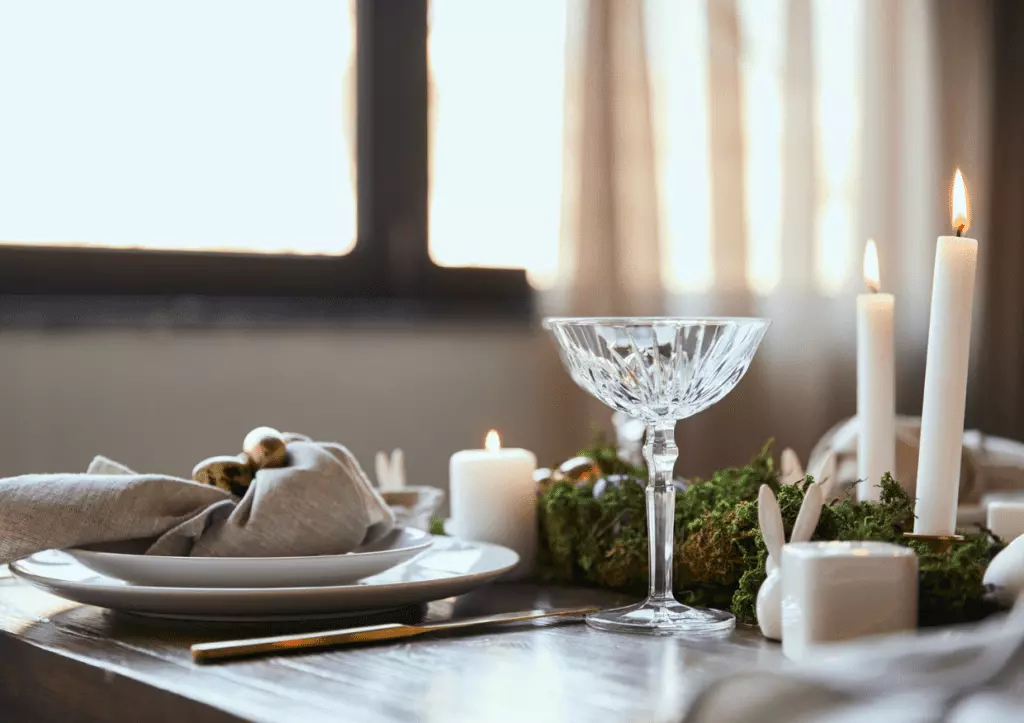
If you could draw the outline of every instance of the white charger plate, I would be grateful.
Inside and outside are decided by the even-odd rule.
[[[449,537],[435,537],[431,547],[413,560],[351,585],[274,588],[160,587],[137,585],[98,574],[63,553],[49,551],[12,563],[10,571],[28,584],[68,600],[125,612],[168,618],[227,621],[293,620],[332,617],[422,603],[466,593],[493,580],[516,565],[520,557],[513,551],[497,545],[465,541]]]
[[[432,538],[426,531],[404,527],[395,529],[381,540],[346,554],[292,557],[184,557],[129,554],[79,549],[66,550],[67,554],[89,569],[106,576],[141,585],[180,587],[219,587],[228,588],[299,587],[323,585],[344,585],[377,574],[407,561],[431,546]]]

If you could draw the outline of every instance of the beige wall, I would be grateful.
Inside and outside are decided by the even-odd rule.
[[[266,424],[346,443],[369,470],[376,450],[398,445],[405,448],[412,482],[447,485],[447,460],[453,450],[480,445],[487,429],[497,427],[509,445],[531,447],[543,461],[567,456],[586,437],[587,429],[568,409],[582,397],[561,369],[551,341],[538,331],[483,332],[469,329],[434,329],[426,331],[186,331],[180,330],[0,331],[0,476],[31,472],[83,470],[94,454],[105,454],[140,470],[187,474],[195,462],[209,455],[238,452],[243,435],[254,425]]]
[[[187,475],[194,463],[208,456],[236,452],[250,427],[266,424],[346,443],[369,471],[376,450],[400,445],[406,452],[411,482],[447,486],[447,461],[452,451],[479,445],[488,428],[498,428],[507,444],[533,449],[543,465],[564,460],[589,440],[592,423],[608,424],[609,411],[576,388],[560,365],[553,343],[542,330],[481,330],[467,327],[421,329],[253,330],[0,330],[0,477],[28,472],[82,471],[96,453],[115,458],[138,470]],[[779,446],[793,446],[803,458],[826,428],[854,411],[852,341],[837,329],[833,337],[792,343],[809,316],[835,314],[842,301],[834,307],[806,305],[802,316],[793,308],[769,310],[776,321],[745,380],[718,405],[679,425],[680,475],[706,475],[717,467],[743,464],[768,437],[775,437]],[[920,367],[915,354],[899,354],[915,374],[901,384],[900,412],[915,413],[920,407]],[[836,355],[827,364],[808,350],[834,346]]]

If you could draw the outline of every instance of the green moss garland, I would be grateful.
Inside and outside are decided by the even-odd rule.
[[[764,579],[767,551],[758,529],[756,496],[760,485],[769,484],[777,494],[788,537],[811,479],[795,485],[779,485],[769,442],[747,466],[720,470],[707,480],[695,480],[676,497],[674,587],[679,600],[695,605],[730,609],[741,622],[756,623],[756,593]],[[542,490],[538,500],[540,534],[539,571],[544,580],[566,583],[583,583],[641,594],[646,591],[648,564],[643,470],[625,466],[607,445],[596,444],[580,452],[596,460],[604,473],[623,475],[621,484],[595,499],[592,484],[561,481]],[[887,474],[881,481],[881,501],[862,503],[847,499],[834,501],[823,509],[813,540],[876,540],[913,547],[919,556],[920,583],[919,622],[923,625],[948,624],[978,619],[998,609],[986,599],[982,577],[989,562],[1003,545],[984,531],[970,535],[950,553],[934,553],[921,543],[908,541],[902,534],[913,528],[913,504],[900,485]]]

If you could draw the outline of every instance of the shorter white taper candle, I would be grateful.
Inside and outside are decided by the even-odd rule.
[[[894,350],[894,295],[879,292],[880,278],[877,251],[873,240],[868,240],[865,250],[864,265],[864,278],[872,292],[857,296],[857,403],[858,425],[858,477],[857,496],[859,501],[877,501],[880,496],[880,479],[884,473],[895,473],[895,373]]]

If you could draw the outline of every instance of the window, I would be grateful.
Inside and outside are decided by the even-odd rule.
[[[817,153],[820,160],[817,175],[819,205],[815,251],[815,278],[819,291],[826,295],[838,295],[859,268],[857,257],[863,240],[854,238],[852,231],[856,226],[854,211],[858,204],[859,158],[861,154],[859,123],[863,92],[860,81],[862,64],[861,43],[864,23],[863,8],[853,3],[834,3],[818,0],[814,5],[814,60],[819,79],[816,87],[815,110]]]
[[[112,0],[24,2],[0,0],[0,273],[0,293],[263,295],[492,300],[523,308],[529,293],[522,270],[442,268],[429,260],[427,240],[427,0],[173,0]],[[461,211],[446,178],[463,171],[456,155],[436,171],[438,237],[456,241],[431,247],[446,266],[478,265],[454,251],[470,234],[483,239],[481,195]],[[467,101],[456,76],[441,72],[456,108]],[[460,131],[451,111],[441,114],[440,140]],[[448,58],[473,50],[451,43]]]
[[[660,149],[655,160],[659,183],[660,235],[664,242],[665,263],[662,267],[662,282],[665,288],[678,293],[696,293],[708,291],[713,281],[711,238],[711,203],[708,179],[711,173],[709,142],[708,44],[703,9],[699,3],[670,0],[652,0],[644,17],[650,67],[653,128],[655,147]]]
[[[744,0],[737,6],[741,38],[746,48],[741,56],[740,71],[742,94],[742,123],[746,154],[744,168],[746,217],[748,233],[746,279],[748,287],[757,293],[768,294],[777,287],[782,277],[783,158],[785,93],[784,80],[786,37],[786,4],[778,0]]]
[[[354,8],[337,0],[308,0],[298,4],[244,0],[136,2],[130,0],[4,3],[0,34],[0,96],[9,110],[0,115],[0,198],[5,199],[0,234],[6,242],[162,249],[329,254],[346,254],[355,244],[354,83]]]
[[[529,304],[530,286],[544,288],[571,275],[561,235],[578,210],[562,208],[583,173],[569,152],[587,108],[568,90],[582,67],[592,77],[601,72],[574,42],[602,6],[568,0],[152,0],[0,2],[0,292],[258,295],[509,302],[518,310]],[[865,7],[857,2],[645,0],[641,51],[650,83],[642,94],[616,99],[616,113],[636,115],[631,104],[650,103],[651,119],[651,171],[662,287],[673,293],[700,294],[717,288],[765,295],[793,286],[835,296],[856,281],[857,221],[861,179]]]
[[[431,115],[430,254],[442,266],[526,267],[533,285],[547,286],[557,272],[563,179],[563,123],[568,0],[520,0],[516,2],[468,2],[464,0],[432,0],[430,7],[429,66],[431,77]],[[524,52],[523,38],[529,38],[529,52]]]
[[[858,280],[856,258],[863,240],[855,237],[860,178],[860,123],[864,113],[861,82],[865,36],[863,3],[822,0],[797,4],[773,0],[745,0],[716,6],[704,1],[649,0],[645,4],[645,28],[650,71],[663,256],[663,285],[670,291],[692,294],[718,288],[741,288],[756,295],[768,295],[784,287],[810,286],[822,296],[836,296]],[[736,241],[714,227],[710,193],[718,173],[728,185],[735,170],[740,182],[721,193],[742,216],[744,268],[739,279],[715,278],[718,257],[734,252]],[[734,141],[712,158],[709,126],[731,127],[733,107],[713,118],[712,92],[729,99],[736,92],[739,130]],[[714,55],[736,65],[736,80],[714,75],[709,62]],[[807,27],[789,25],[798,13],[806,13]],[[803,258],[807,258],[812,278],[803,278]],[[810,228],[794,228],[807,212]],[[796,206],[800,219],[786,218]],[[798,197],[786,199],[787,186]]]

